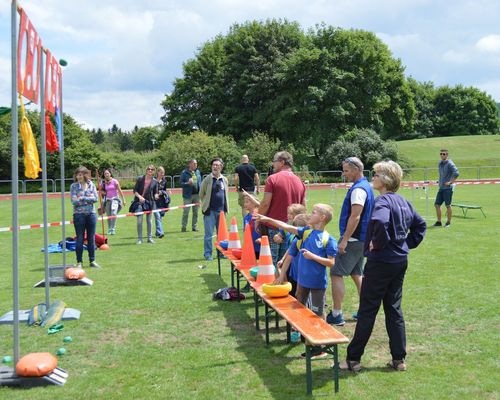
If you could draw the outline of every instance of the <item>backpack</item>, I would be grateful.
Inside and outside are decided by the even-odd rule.
[[[238,296],[237,289],[234,287],[226,287],[220,289],[212,295],[213,300],[228,300],[232,301],[239,300],[244,300],[246,296],[242,293],[240,293],[239,298],[238,300]]]
[[[302,247],[302,244],[305,243],[306,240],[309,236],[312,231],[312,229],[308,229],[304,231],[302,239],[298,240],[297,243],[297,248],[299,251]],[[323,247],[326,249],[327,244],[330,236],[328,232],[327,231],[323,231],[322,235],[322,239]]]

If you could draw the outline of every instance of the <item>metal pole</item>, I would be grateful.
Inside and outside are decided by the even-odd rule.
[[[19,286],[18,263],[18,245],[19,241],[18,218],[18,130],[17,93],[17,4],[16,0],[12,0],[11,7],[11,64],[12,68],[11,75],[12,96],[11,101],[11,137],[12,141],[11,146],[11,169],[12,191],[12,257],[13,283],[13,351],[14,365],[18,363],[20,352],[19,329]]]
[[[66,246],[65,209],[65,169],[64,148],[63,109],[62,81],[62,80],[62,74],[61,72],[60,97],[60,111],[61,134],[59,146],[60,154],[60,163],[61,185],[61,213],[63,224],[62,224],[63,262],[63,266],[66,267]]]
[[[47,162],[46,139],[45,114],[45,88],[44,65],[44,60],[46,56],[45,52],[42,49],[42,53],[40,69],[40,108],[41,130],[41,143],[42,165],[42,189],[43,211],[44,253],[45,285],[45,302],[47,309],[50,307],[49,258],[48,253],[48,215],[47,192]]]

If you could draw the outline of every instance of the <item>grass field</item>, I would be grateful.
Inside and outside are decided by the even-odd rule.
[[[46,351],[53,353],[64,345],[68,353],[60,358],[59,365],[71,375],[65,386],[17,390],[0,387],[0,399],[301,399],[305,398],[305,362],[299,358],[303,345],[286,345],[284,328],[272,331],[270,347],[266,347],[263,332],[255,332],[252,300],[235,303],[212,301],[212,292],[230,284],[229,262],[224,259],[221,278],[217,273],[217,262],[202,262],[202,232],[180,233],[181,210],[174,210],[165,216],[166,236],[152,245],[135,246],[135,217],[117,220],[118,234],[110,239],[111,250],[97,252],[97,261],[104,267],[100,270],[86,270],[95,283],[92,287],[56,287],[51,289],[52,299],[60,299],[83,312],[80,321],[66,321],[62,332],[50,336],[43,328],[21,326],[21,352]],[[382,311],[363,360],[364,371],[357,375],[341,373],[339,396],[333,397],[331,359],[313,362],[314,398],[365,399],[498,399],[500,390],[499,357],[500,330],[498,273],[499,267],[500,209],[498,205],[500,185],[459,186],[454,197],[457,202],[483,205],[487,219],[477,210],[471,210],[466,220],[457,211],[451,229],[429,229],[422,246],[412,252],[405,282],[403,306],[407,323],[408,352],[406,373],[389,372],[384,366],[390,358]],[[43,277],[43,231],[37,229],[20,232],[20,307],[24,310],[44,300],[44,290],[31,287]],[[2,256],[0,271],[0,315],[12,309],[11,233],[0,233]],[[335,205],[336,215],[327,230],[337,238],[338,212],[345,190],[308,190],[308,203],[325,202]],[[433,201],[436,188],[430,188],[428,206],[422,189],[401,189],[401,193],[413,202],[432,225],[434,221]],[[20,224],[42,223],[41,200],[23,200],[20,204]],[[12,354],[12,326],[0,324],[0,357]],[[348,315],[358,307],[354,285],[348,281],[344,310]],[[0,205],[0,226],[10,226],[11,203],[2,201]],[[51,200],[49,221],[60,220],[59,201]],[[61,240],[60,228],[49,228],[50,243]],[[356,325],[349,321],[341,331],[350,338]],[[240,215],[233,193],[231,215]],[[51,264],[61,263],[61,254],[49,256]],[[63,344],[63,336],[73,336],[73,343]],[[344,359],[346,347],[340,345],[340,358]],[[174,195],[174,202],[180,203],[179,195]],[[68,253],[69,260],[74,261],[74,253]],[[67,233],[74,234],[71,225]]]

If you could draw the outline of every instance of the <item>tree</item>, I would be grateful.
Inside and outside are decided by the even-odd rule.
[[[498,117],[496,104],[490,95],[473,87],[465,87],[460,84],[454,87],[444,86],[437,89],[434,104],[435,128],[435,136],[477,135],[492,134],[499,134],[500,121]]]
[[[271,106],[278,92],[279,82],[275,72],[291,52],[300,47],[305,37],[297,23],[275,20],[269,20],[261,24],[256,21],[233,25],[227,37],[219,36],[212,41],[204,44],[195,59],[187,61],[184,67],[184,77],[175,81],[173,92],[165,98],[162,104],[165,110],[164,122],[167,130],[171,131],[180,130],[187,132],[199,129],[211,134],[231,134],[237,141],[250,136],[253,131],[271,132],[271,127],[273,117]]]
[[[414,131],[406,133],[407,134],[397,139],[406,139],[432,137],[434,134],[434,99],[436,94],[436,90],[432,82],[419,82],[410,77],[408,80],[409,87],[413,95],[416,111],[415,118]]]
[[[395,142],[383,140],[375,131],[368,129],[355,129],[342,136],[328,147],[325,151],[321,160],[324,168],[335,170],[341,169],[342,162],[345,158],[354,156],[359,158],[363,161],[365,170],[371,169],[376,162],[386,159],[390,159],[397,162],[399,158]]]
[[[134,151],[140,152],[153,150],[159,145],[160,129],[156,127],[142,127],[134,131],[131,135],[133,146]]]

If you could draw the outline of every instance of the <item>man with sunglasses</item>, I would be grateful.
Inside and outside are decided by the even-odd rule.
[[[438,165],[439,173],[439,189],[436,197],[435,204],[437,220],[433,226],[436,227],[442,227],[441,217],[442,218],[441,206],[444,201],[447,211],[447,221],[445,224],[445,228],[449,227],[451,223],[452,213],[452,208],[451,206],[454,187],[454,183],[459,175],[459,171],[458,169],[451,159],[448,159],[448,149],[440,149],[440,155],[441,159]]]
[[[212,253],[212,238],[215,227],[218,232],[219,216],[221,210],[227,214],[228,210],[228,181],[226,177],[221,174],[224,165],[221,158],[214,158],[211,162],[211,168],[212,172],[203,179],[200,190],[200,197],[202,210],[204,217],[204,256],[207,261],[213,260]]]

